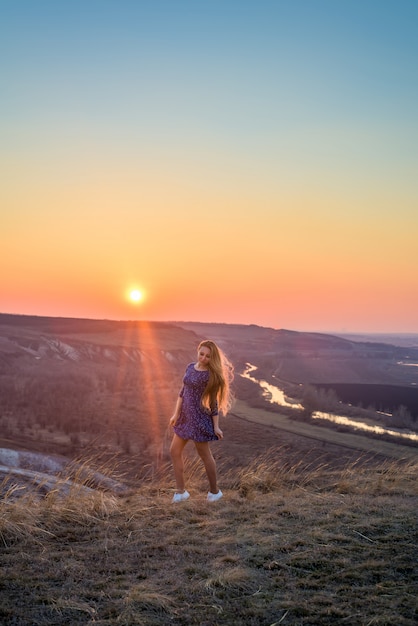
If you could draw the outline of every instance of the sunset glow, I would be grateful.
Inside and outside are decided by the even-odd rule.
[[[135,303],[139,303],[143,298],[143,295],[141,291],[137,289],[134,289],[130,291],[129,296],[131,301]]]
[[[0,195],[0,312],[73,317],[240,323],[303,330],[335,331],[418,332],[418,166],[418,89],[416,80],[418,3],[408,0],[397,2],[273,2],[269,0],[233,2],[96,2],[36,3],[26,0],[3,6],[1,25],[4,96],[1,100],[0,153],[3,174]]]

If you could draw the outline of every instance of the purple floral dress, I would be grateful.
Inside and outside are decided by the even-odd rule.
[[[183,400],[179,417],[174,427],[174,432],[183,439],[198,442],[203,442],[217,440],[217,436],[215,435],[212,417],[218,414],[218,410],[217,406],[210,412],[204,409],[201,404],[201,398],[209,378],[209,370],[203,370],[200,371],[195,369],[195,363],[192,363],[187,366],[183,381],[183,385],[179,395]]]

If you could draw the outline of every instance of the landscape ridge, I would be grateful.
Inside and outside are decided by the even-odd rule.
[[[0,524],[2,581],[0,587],[0,622],[12,626],[47,625],[160,625],[197,626],[354,624],[415,624],[417,569],[414,538],[416,531],[418,448],[377,436],[372,437],[334,427],[318,426],[312,419],[315,402],[343,409],[338,397],[320,388],[333,372],[334,380],[349,379],[410,390],[417,370],[409,365],[417,356],[414,348],[356,342],[339,337],[251,326],[186,323],[119,322],[0,316],[0,395],[1,399],[0,474]],[[222,345],[235,364],[235,406],[223,420],[224,440],[213,446],[224,498],[210,507],[206,502],[206,478],[191,448],[185,457],[190,500],[179,506],[170,504],[174,485],[168,449],[171,433],[167,426],[187,362],[194,360],[197,342],[208,334]],[[303,410],[273,404],[258,380],[283,387],[288,399],[302,393]],[[351,406],[354,416],[370,419],[370,410]]]

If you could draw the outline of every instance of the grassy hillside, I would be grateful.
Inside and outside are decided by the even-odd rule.
[[[343,624],[363,626],[417,624],[417,449],[312,425],[265,409],[265,401],[254,397],[255,383],[239,378],[234,389],[242,396],[222,425],[226,439],[213,445],[225,498],[211,506],[204,501],[208,485],[191,447],[186,454],[191,499],[180,505],[171,505],[174,482],[167,455],[171,433],[167,426],[186,364],[194,358],[197,341],[209,335],[223,345],[239,370],[248,360],[257,365],[260,376],[271,381],[292,372],[324,379],[333,369],[340,377],[371,373],[381,381],[397,380],[406,385],[416,369],[397,366],[400,354],[396,348],[357,346],[346,340],[319,335],[231,325],[184,325],[0,316],[0,446],[64,455],[82,462],[84,470],[76,479],[84,484],[63,491],[58,488],[25,490],[9,476],[0,485],[0,623],[9,626],[113,625],[249,626]],[[123,481],[130,495],[83,490],[88,473],[94,469]],[[243,402],[249,393],[254,405]]]
[[[0,446],[63,454],[71,458],[89,455],[105,459],[118,457],[136,480],[154,472],[168,459],[167,445],[170,434],[167,426],[183,376],[185,365],[194,358],[197,342],[208,335],[223,345],[235,364],[238,375],[247,359],[258,366],[257,375],[277,385],[279,370],[293,371],[303,377],[314,371],[317,378],[325,379],[333,368],[342,376],[350,376],[359,359],[370,368],[375,361],[377,377],[383,372],[390,380],[395,369],[402,376],[416,376],[417,368],[396,366],[399,355],[397,348],[377,345],[373,349],[367,344],[356,345],[347,340],[319,334],[279,331],[253,326],[218,324],[176,324],[71,319],[0,315]],[[247,462],[273,445],[287,445],[281,450],[291,463],[307,455],[311,458],[327,454],[330,462],[348,461],[359,450],[386,455],[389,445],[384,449],[374,441],[335,429],[331,430],[303,423],[291,416],[266,414],[262,407],[269,408],[257,385],[237,375],[234,388],[239,400],[246,400],[252,409],[239,412],[237,402],[235,416],[230,416],[223,426],[226,436],[216,453],[233,466]],[[292,385],[280,379],[290,393],[300,393],[300,385]],[[392,456],[411,457],[399,447]]]
[[[335,470],[329,466],[283,463],[280,448],[235,469],[220,468],[221,485],[226,497],[212,506],[205,503],[206,483],[199,466],[192,462],[187,467],[191,500],[179,505],[170,505],[172,474],[164,469],[153,480],[139,482],[129,496],[118,498],[100,492],[87,496],[75,491],[61,500],[54,492],[43,498],[13,499],[13,491],[0,504],[1,573],[0,586],[0,623],[11,626],[118,625],[238,626],[307,625],[415,625],[417,621],[417,464],[395,462],[363,463],[361,459]]]

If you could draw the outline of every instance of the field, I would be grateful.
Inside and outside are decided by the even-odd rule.
[[[389,442],[378,438],[374,439],[354,433],[340,432],[334,429],[293,420],[289,416],[259,408],[250,407],[244,401],[237,401],[233,409],[234,415],[266,426],[272,426],[280,430],[306,438],[314,442],[321,442],[322,447],[326,446],[329,451],[331,446],[367,452],[373,454],[385,456],[390,458],[407,459],[418,462],[418,448]]]
[[[380,384],[410,385],[416,369],[397,366],[411,349],[353,344],[342,339],[249,327],[154,324],[0,316],[0,447],[45,454],[45,463],[59,453],[76,464],[60,472],[52,486],[42,478],[36,483],[11,478],[4,469],[0,483],[0,623],[9,626],[84,625],[158,625],[249,626],[345,624],[363,626],[417,624],[417,490],[418,448],[313,424],[309,420],[291,418],[287,411],[271,411],[252,382],[238,376],[247,361],[255,364],[261,377],[271,381],[298,371],[306,382],[313,375],[323,383],[333,369],[339,379],[355,381],[358,370]],[[171,432],[167,427],[186,363],[192,361],[198,340],[210,334],[225,347],[237,367],[235,406],[222,423],[225,439],[212,445],[224,498],[211,506],[205,502],[207,483],[192,447],[186,449],[189,502],[171,505],[174,484],[168,453]],[[97,471],[125,485],[119,496],[114,489],[95,486]],[[300,382],[286,379],[291,390]]]
[[[192,461],[188,467],[190,500],[180,505],[171,505],[171,477],[165,469],[151,481],[139,483],[129,496],[118,498],[102,492],[87,496],[75,492],[62,499],[52,493],[44,499],[4,499],[0,509],[1,564],[0,601],[0,622],[11,626],[46,625],[182,625],[186,626],[287,625],[413,625],[417,624],[417,464],[396,462],[362,463],[361,459],[337,470],[326,465],[315,468],[301,462],[291,465],[282,462],[279,448],[254,460],[244,468],[220,469],[225,498],[210,506],[205,501],[206,483],[199,467]]]

